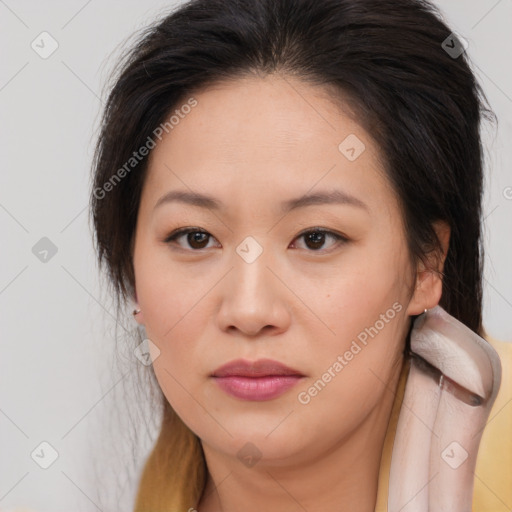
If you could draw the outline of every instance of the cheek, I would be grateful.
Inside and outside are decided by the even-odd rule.
[[[348,407],[356,406],[358,400],[371,402],[383,392],[379,383],[388,381],[403,350],[404,341],[408,326],[406,311],[408,292],[407,284],[404,280],[406,265],[396,248],[390,247],[382,241],[370,249],[361,252],[351,263],[333,275],[333,283],[321,298],[325,321],[335,334],[331,336],[325,334],[321,343],[316,344],[315,350],[319,377],[338,361],[336,377],[329,386],[330,392],[325,394],[325,399],[340,400]],[[338,356],[342,358],[340,363]]]
[[[178,415],[190,426],[190,422],[200,418],[204,421],[204,409],[198,405],[201,400],[199,389],[206,376],[201,348],[197,342],[203,335],[205,327],[201,322],[210,316],[201,308],[201,302],[194,307],[198,297],[185,297],[181,294],[173,294],[172,298],[165,295],[161,298],[168,301],[160,311],[153,310],[147,322],[146,330],[149,339],[153,341],[159,349],[159,355],[153,362],[153,368],[160,387],[166,398]]]
[[[350,261],[344,261],[344,265],[332,271],[328,279],[324,280],[322,286],[312,289],[309,281],[310,290],[307,295],[309,302],[315,303],[320,316],[335,335],[330,345],[339,347],[339,340],[351,340],[363,333],[377,322],[383,338],[393,334],[392,327],[404,321],[395,318],[400,310],[406,310],[407,287],[403,277],[404,262],[395,262],[395,256],[385,259],[385,251],[369,250],[360,253]],[[308,285],[307,278],[303,284],[304,294]],[[380,315],[384,315],[385,328],[383,328]]]
[[[319,371],[325,371],[335,363],[340,355],[343,370],[338,373],[351,382],[361,384],[362,375],[368,376],[370,371],[386,377],[403,348],[404,333],[407,325],[405,298],[399,287],[391,286],[364,288],[355,280],[351,283],[347,282],[343,291],[329,297],[336,303],[328,306],[326,315],[327,321],[332,331],[332,336],[325,334],[315,348]]]
[[[166,286],[161,283],[151,288],[151,296],[146,303],[145,325],[148,338],[156,344],[160,351],[160,356],[155,362],[155,370],[166,371],[184,383],[199,373],[201,357],[198,341],[202,339],[208,321],[211,317],[211,312],[207,311],[207,300],[200,300],[205,291],[201,285],[192,286],[193,291],[185,292],[179,291],[182,284],[186,289],[188,284],[180,280],[171,287]]]
[[[206,280],[186,272],[180,272],[168,264],[169,260],[156,248],[145,250],[141,248],[134,263],[138,298],[144,315],[143,319],[147,337],[157,348],[157,357],[153,361],[153,367],[159,384],[168,401],[179,411],[181,403],[184,408],[191,398],[185,391],[193,392],[194,380],[199,377],[201,356],[197,343],[205,329],[205,324],[211,317],[211,312],[206,311],[207,303],[204,296],[213,283],[209,283],[212,277]]]
[[[143,241],[134,261],[137,294],[144,317],[147,334],[153,336],[159,343],[168,344],[170,340],[183,335],[180,331],[192,329],[197,323],[197,313],[201,307],[201,299],[214,282],[211,274],[207,275],[198,275],[184,267],[172,263],[172,259],[161,246],[151,245],[148,241],[144,247]],[[194,322],[189,321],[194,316]]]
[[[378,289],[374,286],[364,292],[356,288],[347,287],[346,291],[335,296],[343,309],[334,308],[331,313],[331,324],[336,336],[325,335],[316,341],[314,354],[315,371],[305,386],[297,391],[304,393],[296,400],[300,419],[307,422],[314,428],[323,432],[327,440],[339,435],[340,424],[346,433],[356,428],[377,404],[387,397],[389,382],[399,369],[407,325],[407,314],[398,292],[395,288],[383,287]],[[305,357],[311,357],[311,352]]]

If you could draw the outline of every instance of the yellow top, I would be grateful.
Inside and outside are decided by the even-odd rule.
[[[500,389],[492,409],[482,437],[476,463],[474,484],[473,507],[473,512],[510,512],[512,508],[512,343],[502,342],[485,335],[485,338],[497,352],[501,360],[502,368],[502,377]],[[384,445],[380,469],[378,494],[375,512],[387,512],[387,503],[390,465],[394,436],[403,395],[407,373],[404,366],[398,388],[397,397],[395,401]]]

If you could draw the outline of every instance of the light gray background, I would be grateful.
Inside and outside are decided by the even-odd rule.
[[[124,401],[146,403],[146,398],[131,390],[141,363],[128,357],[123,366],[114,364],[114,311],[97,275],[87,216],[90,165],[105,80],[126,38],[175,4],[163,1],[58,1],[48,2],[0,0],[0,33],[2,56],[0,71],[1,153],[0,224],[2,231],[0,278],[0,313],[2,321],[0,412],[0,511],[22,506],[39,511],[131,510],[141,459],[152,443],[157,419],[149,407],[131,410]],[[464,36],[478,76],[499,119],[499,130],[485,132],[488,162],[485,208],[486,248],[484,323],[491,336],[512,341],[512,253],[511,230],[512,204],[512,99],[511,44],[512,0],[449,0],[438,1],[453,29]],[[48,31],[60,46],[48,59],[42,59],[30,46],[42,31]],[[48,237],[59,251],[44,264],[32,253],[32,248],[42,237]],[[41,461],[51,453],[39,444],[45,440],[58,451],[58,459],[47,469],[42,469],[30,456],[35,448]],[[133,330],[136,322],[129,318],[123,327]]]

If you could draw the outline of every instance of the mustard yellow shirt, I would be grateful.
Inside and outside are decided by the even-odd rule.
[[[497,340],[489,336],[484,337],[497,352],[501,360],[502,368],[502,381],[496,400],[491,410],[487,424],[483,433],[477,458],[475,472],[473,502],[473,512],[512,512],[512,343]],[[404,367],[398,388],[397,397],[394,404],[384,446],[380,469],[378,494],[375,512],[387,512],[387,505],[390,463],[395,432],[405,385],[407,373]]]

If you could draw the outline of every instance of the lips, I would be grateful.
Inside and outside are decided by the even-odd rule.
[[[212,378],[223,391],[229,395],[238,399],[252,401],[261,401],[273,399],[278,397],[297,384],[305,376],[300,372],[274,360],[262,359],[254,362],[243,360],[235,360],[220,367],[211,374]]]
[[[281,363],[280,362],[268,359],[262,359],[252,362],[241,359],[238,359],[230,362],[220,367],[212,373],[211,377],[227,377],[231,376],[248,377],[282,376],[296,376],[303,377],[304,375],[300,372]]]

